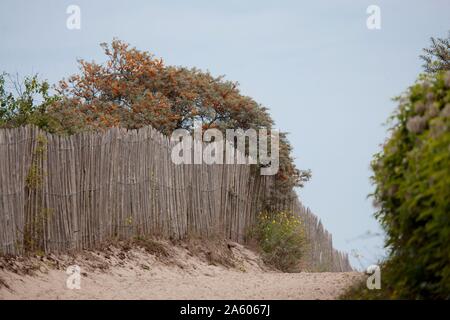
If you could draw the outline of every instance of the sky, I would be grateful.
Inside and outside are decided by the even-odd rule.
[[[99,44],[118,38],[141,50],[150,51],[169,65],[178,65],[208,70],[214,75],[225,75],[228,80],[239,81],[241,92],[269,108],[279,130],[288,132],[297,166],[302,169],[312,169],[313,178],[304,188],[297,190],[301,201],[322,219],[325,226],[332,234],[335,248],[349,253],[353,266],[360,269],[377,262],[385,255],[382,232],[373,216],[375,210],[368,195],[372,192],[370,162],[387,135],[387,127],[383,125],[396,106],[392,99],[413,83],[422,69],[419,56],[431,37],[445,37],[450,28],[450,1],[440,0],[414,1],[337,0],[321,1],[269,1],[259,0],[237,1],[114,1],[1,0],[0,5],[0,70],[23,76],[36,73],[53,83],[78,71],[76,59],[101,62],[105,59]],[[80,7],[80,29],[68,29],[66,23],[70,15],[66,11],[69,4]],[[371,4],[380,7],[380,29],[368,29],[366,22],[370,15],[366,11]]]

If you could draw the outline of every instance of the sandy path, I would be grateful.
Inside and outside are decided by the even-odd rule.
[[[9,287],[0,288],[0,299],[335,299],[348,287],[363,275],[357,272],[339,273],[283,273],[271,271],[261,266],[259,259],[254,253],[239,246],[233,249],[234,256],[240,263],[238,267],[229,268],[209,264],[180,250],[177,254],[176,263],[164,264],[138,250],[132,251],[124,262],[110,261],[112,256],[108,257],[109,266],[107,270],[100,270],[85,260],[77,261],[80,265],[82,273],[81,280],[81,289],[68,289],[66,285],[67,275],[64,268],[58,269],[40,267],[39,271],[32,276],[0,271],[0,277]]]
[[[81,278],[81,290],[70,290],[65,287],[65,282],[67,277],[65,273],[54,271],[45,276],[21,278],[12,287],[13,291],[4,289],[0,290],[0,299],[336,299],[342,291],[361,275],[357,273],[301,273],[297,274],[269,273],[257,273],[223,272],[219,274],[191,276],[185,275],[175,278],[147,275],[132,276],[127,274],[123,275],[99,274]]]

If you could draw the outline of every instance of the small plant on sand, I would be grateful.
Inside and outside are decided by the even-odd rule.
[[[25,180],[27,193],[27,199],[25,205],[26,218],[23,234],[23,248],[25,252],[43,255],[45,250],[45,243],[47,226],[53,214],[53,208],[47,208],[42,206],[43,202],[43,195],[42,190],[46,174],[43,168],[43,162],[46,156],[47,146],[47,140],[45,135],[41,134],[37,137],[36,145],[32,157],[32,162]]]
[[[253,235],[257,240],[263,253],[263,258],[265,262],[274,266],[283,271],[288,272],[297,271],[299,262],[305,251],[306,244],[304,226],[302,222],[298,216],[288,212],[280,212],[274,213],[262,212],[259,216]]]

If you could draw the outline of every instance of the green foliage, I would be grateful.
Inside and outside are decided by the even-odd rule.
[[[264,212],[259,215],[257,224],[254,231],[254,235],[258,242],[263,252],[263,258],[266,263],[273,265],[281,270],[288,272],[291,271],[296,271],[301,257],[304,255],[306,246],[304,227],[299,217],[290,213],[284,212],[270,213]]]
[[[362,279],[363,280],[357,282],[343,293],[338,299],[345,300],[389,300],[394,298],[393,294],[392,287],[389,282],[389,277],[384,277],[384,270],[391,267],[385,263],[380,266],[381,270],[381,289],[373,289],[371,290],[367,288],[366,278]]]
[[[442,71],[450,70],[450,31],[446,38],[431,38],[431,44],[430,48],[423,49],[425,54],[420,56],[424,61],[424,68],[427,73],[434,73]]]
[[[33,153],[32,160],[26,179],[27,200],[25,203],[26,219],[23,236],[23,241],[24,251],[30,253],[44,253],[44,243],[46,227],[53,214],[53,208],[45,208],[40,205],[42,196],[42,188],[45,176],[45,173],[42,168],[42,161],[45,159],[47,147],[47,140],[45,136],[41,134],[37,136],[36,146]],[[30,209],[37,205],[38,206],[35,214],[33,209]]]
[[[6,73],[0,74],[0,127],[12,128],[24,125],[31,124],[35,125],[49,132],[54,132],[56,128],[57,123],[53,117],[47,113],[49,107],[59,99],[57,96],[50,94],[49,85],[46,81],[40,81],[36,75],[27,77],[21,82],[17,79],[14,79]]]
[[[408,89],[406,93],[397,99],[399,106],[391,121],[391,134],[380,153],[376,154],[372,163],[374,175],[372,179],[376,187],[374,194],[375,202],[379,207],[376,217],[381,223],[387,234],[387,246],[390,250],[390,256],[382,276],[387,284],[387,290],[392,298],[408,299],[437,298],[450,299],[450,77],[450,73],[439,72],[434,74],[421,76],[417,83]]]
[[[40,255],[42,255],[44,252],[45,227],[52,218],[54,213],[54,210],[50,208],[41,208],[36,215],[31,216],[29,221],[25,225],[23,239],[24,252],[29,253],[34,253]]]
[[[37,144],[33,156],[32,164],[31,165],[26,178],[26,183],[27,187],[31,190],[36,190],[40,188],[43,182],[44,177],[44,173],[41,168],[40,162],[44,159],[47,148],[47,140],[45,136],[39,135],[37,138]]]

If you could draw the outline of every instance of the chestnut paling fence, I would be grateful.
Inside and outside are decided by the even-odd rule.
[[[4,254],[20,254],[28,250],[40,250],[46,252],[55,252],[91,248],[111,238],[125,239],[145,235],[151,235],[177,239],[192,235],[203,237],[220,236],[239,242],[245,242],[248,230],[254,223],[268,194],[274,177],[270,176],[260,176],[252,166],[235,164],[231,165],[186,164],[176,165],[170,160],[172,142],[150,126],[133,131],[115,128],[99,133],[82,133],[70,136],[51,135],[31,125],[13,129],[0,129],[0,252]],[[351,269],[347,255],[333,249],[331,236],[323,227],[318,218],[302,205],[295,195],[287,200],[276,204],[277,209],[290,210],[300,215],[305,224],[309,247],[305,260],[310,270],[346,271]]]

